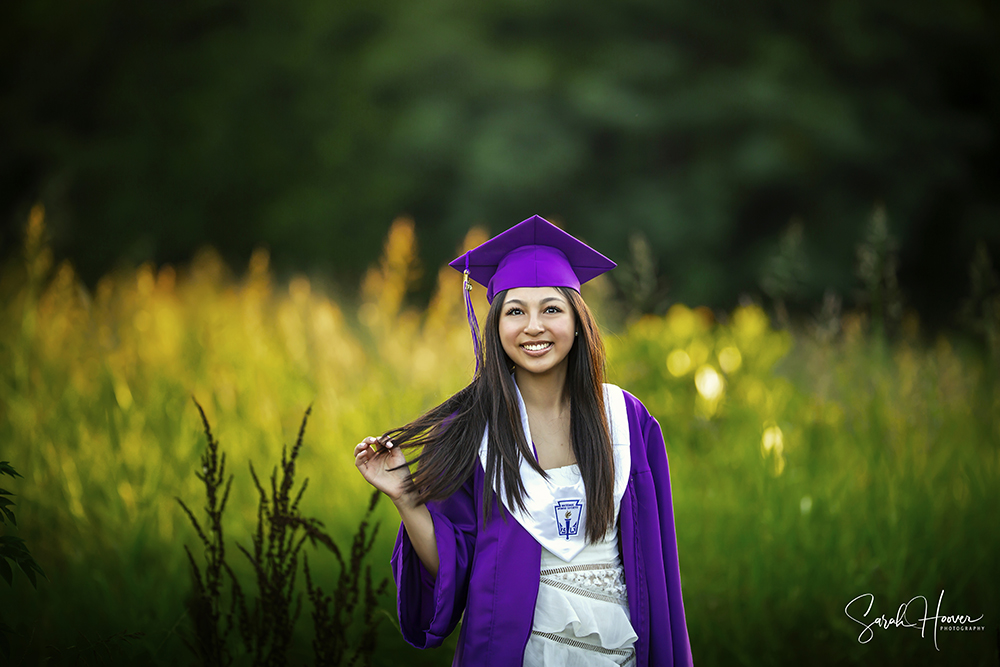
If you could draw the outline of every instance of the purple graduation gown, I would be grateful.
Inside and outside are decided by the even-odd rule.
[[[444,501],[427,504],[434,524],[440,563],[436,581],[429,575],[417,556],[401,524],[391,562],[398,591],[398,617],[404,639],[417,648],[437,647],[463,620],[453,665],[511,667],[520,665],[531,630],[540,577],[541,545],[512,517],[501,518],[495,495],[491,520],[485,524],[482,519],[482,492],[485,476],[480,465],[473,475],[457,492]],[[684,613],[667,456],[660,426],[638,399],[624,391],[630,434],[631,474],[620,508],[622,555],[631,621],[638,638],[635,644],[637,666],[667,667],[693,664]]]

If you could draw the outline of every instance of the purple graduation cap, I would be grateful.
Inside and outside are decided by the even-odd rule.
[[[487,299],[491,304],[496,294],[505,290],[520,287],[567,287],[579,291],[582,284],[615,267],[615,263],[585,244],[539,216],[535,215],[514,226],[452,261],[448,264],[465,275],[464,286],[467,315],[472,333],[478,369],[480,355],[478,323],[472,306],[470,278],[487,288]]]

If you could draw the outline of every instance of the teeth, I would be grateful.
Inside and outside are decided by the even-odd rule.
[[[533,344],[526,344],[522,345],[523,348],[530,351],[539,351],[545,349],[551,345],[551,343],[535,343]]]

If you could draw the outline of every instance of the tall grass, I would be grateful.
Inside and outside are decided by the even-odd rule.
[[[257,505],[246,469],[248,460],[270,460],[295,427],[302,405],[314,405],[310,440],[297,465],[312,481],[300,511],[322,519],[337,543],[347,543],[367,509],[368,489],[354,469],[350,449],[361,438],[407,420],[467,383],[474,368],[458,273],[443,268],[430,306],[420,311],[407,307],[406,288],[416,271],[414,228],[406,219],[393,224],[381,263],[369,271],[357,296],[334,298],[303,275],[275,281],[265,251],[255,253],[244,275],[234,276],[211,250],[202,251],[187,268],[143,266],[107,275],[91,293],[83,288],[68,263],[52,268],[40,209],[29,222],[23,256],[0,271],[0,458],[14,462],[19,472],[19,531],[48,577],[34,592],[15,579],[11,602],[13,664],[33,665],[70,647],[125,631],[143,636],[113,643],[117,662],[182,665],[188,656],[177,632],[191,624],[184,607],[190,566],[180,545],[198,540],[173,499],[199,497],[197,470],[205,439],[190,397],[197,396],[216,432],[225,434],[230,469],[236,473],[224,533],[244,543],[255,528]],[[925,344],[912,320],[891,340],[873,332],[859,313],[836,318],[836,335],[775,329],[759,307],[742,307],[718,321],[710,311],[676,305],[664,316],[616,324],[608,336],[610,378],[642,399],[663,426],[670,460],[684,591],[695,659],[701,664],[995,664],[1000,542],[992,509],[1000,505],[1000,398],[995,370],[979,354],[944,338]],[[914,629],[885,629],[864,645],[843,608],[857,595],[874,594],[873,613],[894,616],[898,606],[918,594],[935,600],[945,590],[942,613],[985,614],[986,631],[938,633],[938,648]],[[450,664],[449,650],[420,652],[404,646],[391,622],[385,622],[375,651],[376,664]],[[372,550],[385,575],[397,518],[385,502],[374,511],[384,527]],[[334,591],[337,567],[328,553],[310,557],[311,585]],[[290,651],[308,665],[316,631],[299,623]],[[613,312],[600,284],[584,292],[599,314]],[[391,593],[380,600],[387,620],[396,618]],[[484,239],[472,231],[464,248]]]
[[[997,384],[974,355],[961,354],[944,338],[926,350],[912,335],[886,347],[865,335],[862,317],[846,317],[844,334],[832,343],[775,331],[756,307],[737,310],[727,325],[712,322],[709,314],[675,306],[665,319],[640,320],[615,341],[611,356],[616,378],[646,400],[661,421],[670,454],[683,581],[694,654],[701,664],[785,665],[790,664],[996,664],[996,634],[1000,613],[998,586],[1000,543],[994,508],[1000,506]],[[938,653],[931,638],[911,629],[889,629],[863,645],[857,640],[863,628],[846,616],[845,608],[854,597],[870,592],[876,599],[869,621],[881,614],[894,618],[900,605],[919,595],[935,602],[945,590],[941,614],[985,614],[983,631],[938,635]],[[718,395],[707,398],[694,386],[699,373],[718,373]],[[692,362],[675,376],[666,360],[680,349]],[[917,618],[915,603],[907,618]]]

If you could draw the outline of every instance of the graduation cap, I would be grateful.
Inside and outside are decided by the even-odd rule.
[[[615,267],[616,263],[536,214],[455,259],[448,264],[465,275],[464,288],[468,320],[472,330],[478,370],[479,350],[478,323],[472,306],[470,278],[487,288],[487,299],[491,304],[495,295],[505,290],[521,287],[567,287],[579,291],[582,284]]]

